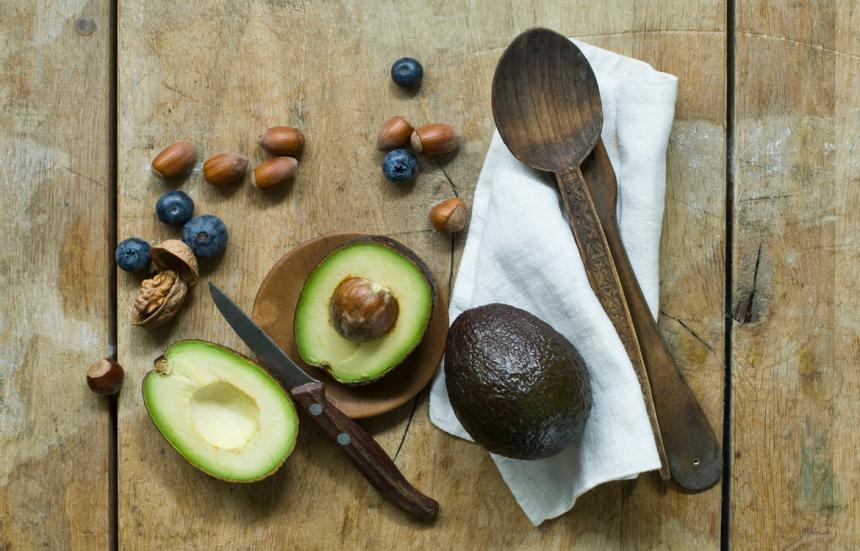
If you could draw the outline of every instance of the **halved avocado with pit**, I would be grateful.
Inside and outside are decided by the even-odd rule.
[[[143,382],[144,403],[153,422],[165,439],[190,463],[213,477],[232,482],[249,482],[262,479],[274,473],[294,449],[298,432],[298,418],[292,400],[280,385],[257,363],[226,347],[200,340],[186,340],[173,343],[155,363],[155,368],[146,375]]]
[[[395,240],[381,236],[366,236],[349,242],[336,249],[320,262],[307,278],[297,304],[294,327],[297,349],[304,362],[328,370],[336,380],[345,384],[363,384],[379,379],[402,362],[420,344],[431,317],[436,298],[435,280],[426,265],[409,249]]]

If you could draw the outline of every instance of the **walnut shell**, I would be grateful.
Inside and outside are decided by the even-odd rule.
[[[194,286],[199,281],[199,272],[196,258],[190,247],[181,240],[172,239],[161,242],[151,247],[150,253],[152,260],[156,268],[161,271],[171,270],[177,272],[180,278],[190,286]]]
[[[176,272],[167,270],[155,274],[152,278],[143,281],[134,303],[132,313],[132,324],[147,328],[156,327],[173,318],[181,307],[187,294],[188,287],[183,279],[178,276]]]

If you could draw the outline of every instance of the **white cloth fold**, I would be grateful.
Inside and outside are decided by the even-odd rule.
[[[563,452],[544,460],[524,461],[492,455],[500,473],[528,518],[536,525],[571,509],[579,495],[604,482],[628,478],[659,468],[659,459],[636,375],[617,334],[590,287],[575,241],[563,216],[558,195],[551,178],[518,163],[495,132],[475,192],[469,231],[451,299],[449,314],[452,321],[466,309],[493,302],[507,303],[527,310],[553,326],[576,346],[588,366],[593,388],[593,407],[583,437]],[[665,187],[666,150],[673,119],[677,79],[641,62],[576,41],[595,71],[601,94],[604,116],[602,136],[618,179],[618,216],[623,241],[652,313],[657,314],[659,285],[658,257]],[[430,419],[438,428],[462,438],[470,438],[452,411],[445,386],[444,370],[440,369],[433,383],[430,398]]]

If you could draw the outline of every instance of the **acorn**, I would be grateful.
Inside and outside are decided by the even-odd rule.
[[[278,126],[267,129],[263,134],[258,137],[258,142],[261,147],[268,152],[275,155],[296,157],[301,154],[305,143],[305,138],[302,132],[296,128],[285,126]]]
[[[294,177],[297,170],[298,161],[295,158],[287,156],[280,156],[263,161],[255,168],[254,175],[254,185],[259,189],[265,191],[271,190],[281,186]]]
[[[205,180],[209,183],[216,186],[224,186],[235,182],[241,179],[245,172],[248,164],[248,160],[240,155],[233,153],[221,153],[210,158],[203,163],[203,175]]]
[[[109,358],[102,358],[91,365],[87,372],[87,382],[89,387],[94,393],[105,396],[115,394],[120,390],[124,379],[124,370],[117,362]]]
[[[181,176],[190,171],[196,162],[197,154],[196,146],[192,143],[188,141],[177,141],[160,152],[153,160],[151,164],[151,168],[154,175],[164,180],[169,180]]]
[[[410,137],[413,131],[412,127],[402,116],[394,116],[386,121],[378,134],[376,146],[379,151],[386,151],[406,147],[410,142]]]
[[[466,204],[458,198],[454,197],[441,202],[436,205],[431,209],[429,217],[431,223],[436,230],[447,233],[455,233],[464,229],[466,225],[468,214],[468,208]]]
[[[458,148],[458,142],[456,134],[453,127],[447,124],[438,123],[424,126],[418,128],[412,133],[410,141],[413,149],[417,152],[422,152],[431,155],[440,155],[452,152]]]

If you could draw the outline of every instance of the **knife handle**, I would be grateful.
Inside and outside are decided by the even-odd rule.
[[[325,387],[323,383],[315,382],[292,388],[291,393],[309,415],[338,446],[345,455],[370,483],[389,501],[403,510],[422,520],[432,520],[437,516],[439,507],[436,501],[415,489],[403,476],[392,460],[373,438],[358,424],[329,403],[325,395]]]
[[[648,375],[621,281],[594,203],[579,167],[555,174],[563,205],[591,286],[617,333],[627,353],[639,382],[661,464],[659,471],[662,480],[670,479],[670,469]]]

